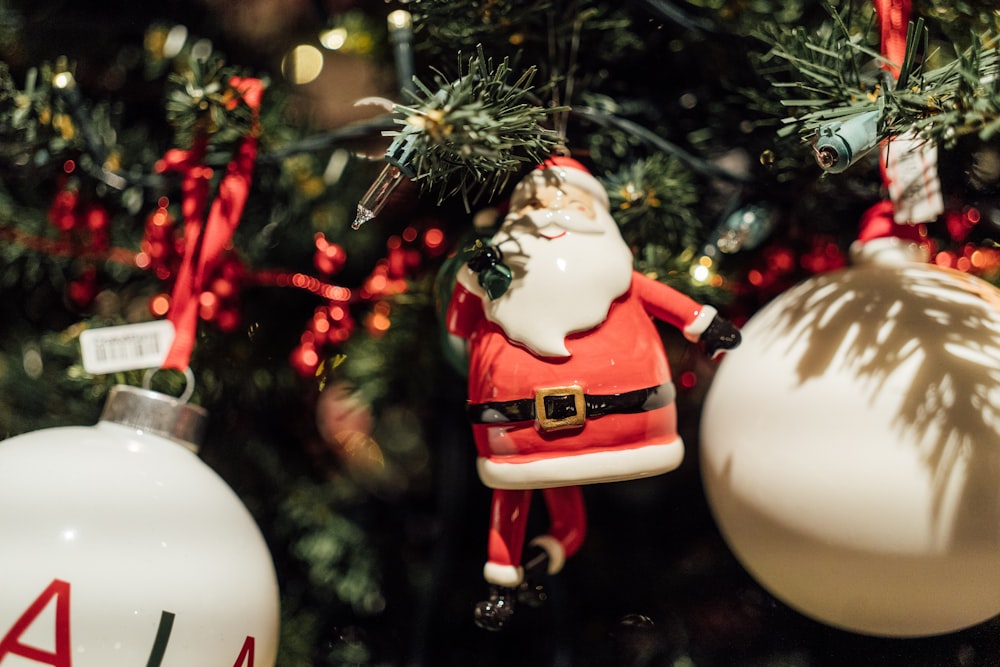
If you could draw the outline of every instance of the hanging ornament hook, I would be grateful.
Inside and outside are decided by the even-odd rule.
[[[573,22],[566,59],[564,77],[564,83],[561,101],[559,86],[552,84],[552,97],[551,102],[553,107],[566,106],[566,110],[561,112],[555,116],[554,128],[558,136],[558,141],[553,153],[557,155],[569,156],[570,152],[567,146],[568,123],[570,114],[570,106],[573,95],[583,21],[579,14]],[[559,54],[561,50],[558,46],[559,39],[554,20],[554,14],[549,14],[548,42],[549,58],[553,68],[558,68]],[[553,73],[552,80],[556,78]]]
[[[193,395],[195,384],[195,379],[192,370],[188,367],[182,371],[186,382],[184,390],[177,399],[181,403],[187,403]],[[153,376],[162,368],[150,368],[144,374],[142,384],[142,388],[148,390],[152,390],[151,386]]]

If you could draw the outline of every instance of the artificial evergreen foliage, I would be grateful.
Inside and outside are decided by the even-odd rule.
[[[997,620],[953,635],[910,640],[864,637],[820,625],[787,608],[761,588],[728,552],[703,497],[694,445],[683,468],[663,478],[587,488],[591,527],[586,546],[550,587],[546,606],[525,612],[501,635],[485,634],[472,625],[471,606],[481,595],[488,493],[476,479],[474,450],[464,412],[463,357],[442,332],[442,310],[462,252],[490,235],[519,176],[553,152],[569,153],[600,177],[638,269],[743,322],[772,298],[810,275],[844,266],[863,211],[886,197],[875,149],[839,175],[822,172],[811,145],[822,126],[876,111],[878,140],[914,132],[937,145],[945,214],[927,224],[937,263],[1000,284],[1000,21],[993,1],[917,0],[898,84],[882,68],[876,16],[870,4],[764,0],[568,0],[357,2],[170,0],[158,3],[0,0],[0,438],[63,424],[93,424],[111,385],[142,383],[141,370],[93,376],[80,364],[79,334],[89,328],[160,318],[178,270],[184,237],[183,178],[157,168],[165,153],[203,142],[209,203],[242,138],[255,131],[260,144],[244,216],[208,285],[191,365],[197,381],[193,400],[209,410],[211,427],[201,455],[229,481],[259,522],[272,551],[284,598],[280,667],[359,665],[690,665],[694,666],[993,665],[1000,654]],[[665,329],[684,441],[697,444],[700,410],[715,367]],[[357,232],[351,229],[357,204],[395,146],[404,146],[406,178],[379,215]],[[394,9],[411,12],[414,91],[402,94],[384,16]],[[297,44],[315,48],[340,77],[296,84],[281,63]],[[267,85],[257,127],[232,80],[259,76]],[[343,51],[321,51],[320,33],[347,29]],[[184,378],[165,370],[154,377],[154,388],[177,394]],[[355,83],[363,100],[337,99]]]

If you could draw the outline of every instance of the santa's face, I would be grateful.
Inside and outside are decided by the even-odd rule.
[[[500,298],[484,301],[486,316],[501,326],[508,338],[523,345],[539,356],[569,356],[564,340],[568,334],[593,329],[605,320],[612,302],[626,292],[631,282],[633,258],[609,212],[596,206],[593,196],[582,188],[536,173],[519,183],[511,200],[511,210],[493,240],[503,254],[503,260],[512,270],[512,285]]]
[[[592,196],[581,188],[564,182],[553,181],[540,175],[532,175],[519,183],[511,197],[510,210],[507,220],[527,218],[537,226],[539,235],[549,238],[557,237],[569,231],[584,233],[602,233],[607,231],[602,221],[598,221]]]

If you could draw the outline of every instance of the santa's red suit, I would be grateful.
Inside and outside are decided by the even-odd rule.
[[[652,317],[674,324],[695,341],[715,311],[658,282],[634,271],[628,291],[612,303],[605,321],[593,330],[566,336],[567,358],[539,357],[509,339],[499,325],[484,318],[481,298],[461,284],[457,285],[447,320],[450,332],[469,340],[469,404],[478,407],[473,427],[480,458],[479,471],[484,483],[493,488],[526,489],[636,478],[674,469],[684,453],[677,436],[668,362]],[[636,402],[634,412],[608,414],[581,422],[577,428],[546,430],[537,417],[529,421],[506,421],[501,404],[527,399],[534,403],[537,391],[578,385],[585,396],[613,396],[639,391],[650,391],[652,395]],[[639,409],[645,404],[662,406],[647,411]]]
[[[489,299],[468,266],[462,269],[445,318],[449,332],[469,341],[469,413],[478,450],[478,470],[483,483],[494,489],[485,579],[498,586],[516,587],[524,577],[520,562],[532,489],[543,489],[551,521],[549,533],[532,540],[548,553],[548,572],[555,573],[581,545],[587,528],[579,485],[639,478],[663,473],[678,467],[684,455],[683,443],[677,433],[674,389],[661,339],[652,317],[679,327],[688,339],[696,342],[715,317],[716,309],[700,304],[673,289],[631,269],[631,256],[606,209],[606,196],[591,175],[570,168],[525,180],[538,192],[515,191],[511,213],[493,242],[515,265],[511,292],[496,300]],[[601,257],[576,257],[580,252],[549,251],[573,235],[588,236]],[[554,198],[535,204],[534,213],[520,214],[512,210],[533,197],[543,199],[545,188],[556,191]],[[574,298],[558,292],[558,283],[594,281]],[[544,293],[521,306],[513,300],[504,315],[505,300],[518,298],[517,290]],[[579,319],[566,330],[546,331],[547,320]],[[625,266],[602,276],[598,265],[611,262]],[[579,203],[580,188],[590,193],[595,201]],[[586,265],[570,280],[574,261]],[[527,257],[519,269],[517,252]],[[576,310],[593,312],[578,319]]]

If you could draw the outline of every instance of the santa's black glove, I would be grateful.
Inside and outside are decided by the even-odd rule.
[[[704,342],[706,353],[712,358],[721,351],[735,348],[740,344],[741,340],[740,330],[731,322],[720,316],[716,315],[699,339]]]

